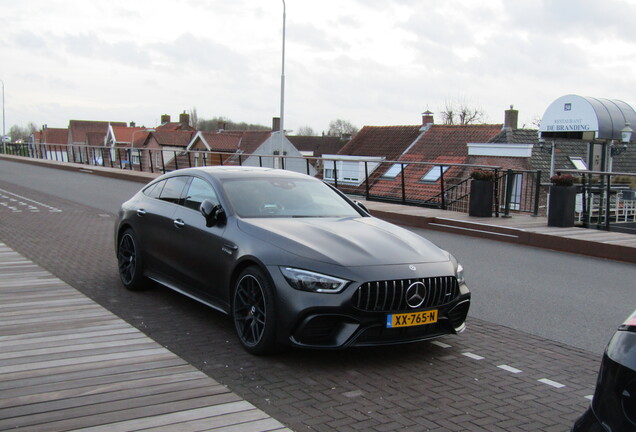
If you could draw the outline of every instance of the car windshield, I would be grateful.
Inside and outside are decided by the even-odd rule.
[[[235,212],[243,218],[284,217],[356,217],[360,215],[348,202],[321,181],[310,179],[300,179],[276,178],[261,178],[227,179],[223,184],[226,195]]]

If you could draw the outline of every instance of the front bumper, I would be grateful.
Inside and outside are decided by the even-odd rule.
[[[290,287],[276,269],[270,269],[278,293],[277,304],[277,315],[279,342],[297,347],[333,349],[361,346],[387,345],[420,341],[463,331],[470,304],[471,294],[465,284],[457,285],[454,277],[455,285],[452,296],[438,303],[427,304],[420,308],[403,308],[374,311],[362,308],[353,300],[361,284],[353,284],[340,293],[336,294],[316,293],[300,291]],[[439,312],[436,323],[406,327],[386,328],[387,314],[425,311],[435,309]]]

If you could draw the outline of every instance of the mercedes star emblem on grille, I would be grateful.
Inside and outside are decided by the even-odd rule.
[[[406,301],[409,307],[413,308],[418,308],[423,304],[425,299],[426,287],[424,283],[418,281],[413,283],[407,288],[406,293]]]

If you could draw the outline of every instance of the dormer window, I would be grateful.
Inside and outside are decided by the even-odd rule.
[[[430,183],[434,183],[438,181],[442,174],[448,170],[449,166],[433,166],[421,179],[422,182]]]
[[[391,168],[381,177],[384,179],[395,179],[402,171],[407,165],[408,164],[396,163],[391,166]]]

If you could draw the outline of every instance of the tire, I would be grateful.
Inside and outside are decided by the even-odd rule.
[[[120,279],[125,288],[132,290],[140,290],[147,287],[147,281],[143,274],[143,261],[141,255],[141,251],[139,243],[132,229],[126,229],[120,237],[117,252],[118,266]]]
[[[256,355],[263,355],[275,353],[279,349],[276,339],[276,314],[273,289],[269,280],[258,267],[248,267],[239,276],[234,288],[232,306],[232,316],[238,338],[243,347],[249,352]]]

